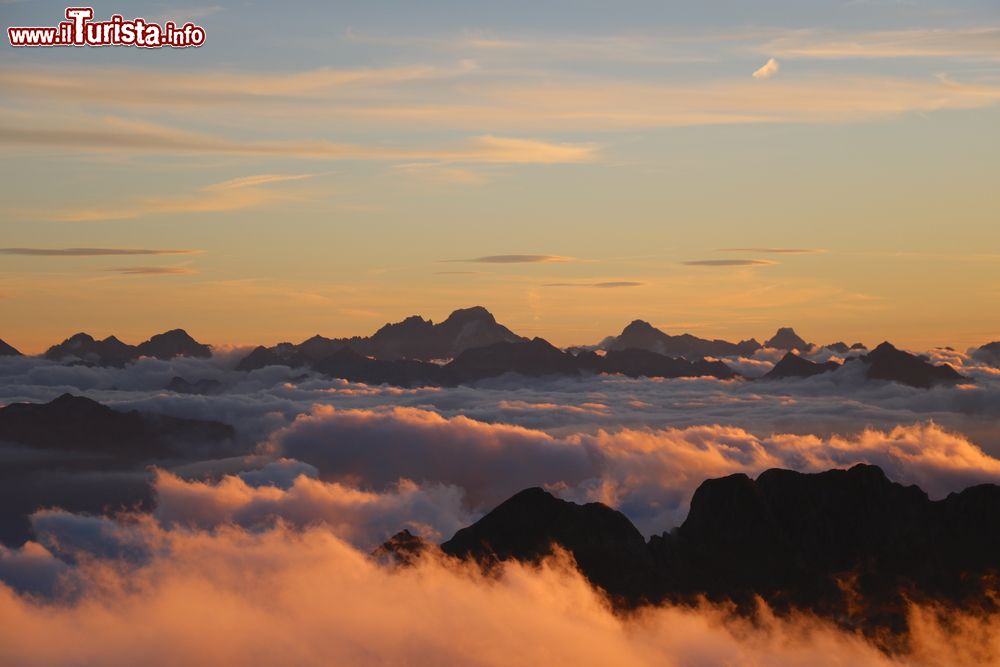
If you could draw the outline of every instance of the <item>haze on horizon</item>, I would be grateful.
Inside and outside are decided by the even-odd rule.
[[[594,343],[640,317],[669,332],[732,339],[768,337],[779,326],[790,326],[816,342],[886,340],[917,350],[945,344],[962,349],[1000,338],[1000,229],[996,174],[1000,172],[1000,6],[984,1],[716,2],[574,2],[485,4],[440,2],[379,4],[301,3],[295,11],[240,3],[173,10],[148,2],[94,6],[99,19],[116,12],[153,19],[195,20],[207,29],[206,46],[189,50],[83,49],[6,49],[0,68],[0,235],[0,337],[26,353],[38,352],[78,331],[136,341],[178,325],[211,343],[267,344],[310,337],[365,334],[414,313],[440,322],[452,309],[481,303],[519,334],[541,336],[558,345]],[[65,6],[50,1],[0,4],[5,25],[55,25]]]

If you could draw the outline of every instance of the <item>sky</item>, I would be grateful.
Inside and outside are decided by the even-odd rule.
[[[917,350],[947,344],[961,349],[1000,338],[1000,190],[1000,5],[990,1],[540,2],[233,3],[220,4],[96,3],[95,16],[191,21],[206,27],[206,43],[195,49],[76,48],[0,49],[0,321],[0,338],[26,352],[38,352],[78,331],[136,342],[167,328],[182,327],[206,343],[266,344],[309,337],[363,334],[414,313],[440,321],[454,308],[482,304],[513,330],[564,345],[594,343],[640,317],[671,333],[758,340],[789,324],[808,340],[877,343],[885,339]],[[3,26],[55,26],[65,4],[0,1]]]

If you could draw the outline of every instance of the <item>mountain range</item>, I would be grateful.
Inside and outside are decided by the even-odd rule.
[[[333,339],[315,336],[299,344],[283,343],[270,347],[260,346],[240,362],[238,370],[254,370],[269,365],[310,366],[345,348],[362,355],[384,360],[413,359],[423,361],[455,358],[465,350],[505,342],[520,342],[527,340],[497,322],[494,316],[481,306],[455,310],[442,322],[436,324],[419,316],[411,316],[400,322],[386,324],[371,336]]]
[[[57,361],[67,361],[104,366],[122,367],[126,364],[141,357],[153,357],[159,359],[169,359],[179,356],[206,358],[211,356],[210,346],[199,343],[181,329],[175,329],[154,336],[138,345],[125,344],[113,335],[101,340],[96,340],[88,334],[79,332],[57,345],[51,347],[44,353],[45,358]]]
[[[310,369],[332,377],[375,384],[454,386],[508,373],[530,376],[618,373],[633,377],[681,377],[708,376],[727,379],[740,375],[717,359],[749,355],[765,347],[789,352],[764,378],[807,377],[837,370],[841,363],[833,361],[818,364],[802,357],[801,353],[815,351],[819,348],[799,337],[792,328],[783,327],[762,344],[753,338],[735,343],[718,339],[702,339],[690,334],[670,335],[639,319],[628,324],[618,336],[609,337],[593,348],[572,348],[563,352],[540,338],[530,340],[513,333],[482,306],[456,310],[439,324],[415,315],[383,326],[369,337],[327,338],[317,335],[298,344],[282,343],[269,347],[259,346],[238,362],[236,370],[249,371],[275,365]],[[211,347],[198,342],[181,329],[173,329],[137,345],[129,345],[112,336],[99,340],[81,332],[48,349],[44,357],[62,362],[121,367],[141,357],[168,359],[180,356],[211,357]],[[865,362],[867,379],[888,380],[923,388],[964,379],[948,365],[937,366],[885,343],[869,353],[860,342],[849,346],[840,341],[824,347],[847,358],[848,363]],[[222,391],[217,381],[189,381],[178,376],[165,388],[179,393],[208,394]],[[973,354],[983,361],[1000,365],[1000,342],[984,345]],[[0,356],[19,353],[0,341]]]
[[[997,608],[995,578],[1000,568],[1000,485],[979,485],[934,502],[920,488],[893,483],[877,466],[857,465],[850,469],[810,474],[778,469],[769,470],[753,479],[742,473],[703,482],[694,494],[687,518],[679,528],[645,539],[624,515],[598,502],[579,505],[556,498],[538,487],[521,491],[439,546],[443,554],[477,562],[488,570],[504,560],[538,561],[558,546],[571,554],[583,576],[607,593],[615,606],[622,610],[666,601],[697,604],[699,599],[730,603],[741,613],[755,615],[759,597],[780,615],[799,608],[890,644],[906,633],[908,602],[939,602],[969,610]],[[378,555],[407,564],[422,550],[436,548],[402,532],[380,547]]]

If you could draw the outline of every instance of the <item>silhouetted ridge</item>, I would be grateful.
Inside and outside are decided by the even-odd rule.
[[[774,336],[764,343],[764,347],[792,351],[790,350],[809,351],[813,346],[797,335],[792,327],[784,327],[778,329]]]
[[[830,361],[823,363],[816,363],[803,358],[790,351],[765,375],[762,379],[776,379],[792,377],[809,377],[838,369],[842,365],[834,361]]]
[[[441,545],[445,553],[463,558],[473,558],[485,564],[510,559],[535,561],[552,552],[552,545],[556,544],[570,552],[585,575],[596,585],[615,595],[621,595],[633,600],[645,597],[649,579],[655,577],[654,563],[643,537],[624,515],[600,503],[579,505],[558,499],[540,488],[531,488],[514,495],[470,527],[459,530],[452,539]]]
[[[384,564],[408,566],[414,564],[425,551],[435,546],[419,537],[412,534],[407,528],[394,535],[388,540],[374,550],[371,555],[377,560]]]
[[[114,336],[110,336],[102,340],[96,340],[88,334],[79,332],[57,345],[50,347],[45,354],[45,358],[57,361],[75,361],[86,364],[102,366],[123,367],[128,363],[144,356],[167,360],[178,356],[211,357],[211,348],[196,341],[180,328],[152,336],[153,337],[136,346],[124,343]]]
[[[921,388],[928,388],[936,384],[956,382],[967,379],[947,364],[935,365],[919,357],[897,349],[888,342],[883,342],[871,352],[861,358],[868,366],[866,377],[872,379],[893,381]]]
[[[0,357],[5,356],[22,356],[18,350],[1,339],[0,340]]]
[[[269,365],[282,365],[308,367],[324,360],[343,348],[349,348],[361,355],[382,360],[412,359],[425,361],[439,359],[451,359],[468,349],[503,342],[517,342],[525,340],[497,322],[494,316],[482,306],[455,310],[443,322],[436,324],[415,315],[396,323],[386,323],[371,336],[334,339],[315,336],[300,344],[282,343],[270,348],[258,347],[238,364],[238,370],[250,371]]]
[[[646,544],[625,516],[598,503],[578,505],[557,499],[538,488],[523,490],[441,546],[446,553],[489,564],[507,559],[535,561],[558,545],[573,554],[582,573],[624,607],[665,600],[696,602],[699,597],[735,602],[739,610],[752,614],[758,596],[780,613],[803,608],[844,626],[861,630],[892,645],[891,635],[905,632],[908,602],[937,601],[970,609],[996,610],[996,575],[1000,569],[1000,485],[980,485],[932,502],[920,488],[893,483],[877,466],[858,465],[848,469],[809,474],[777,469],[764,472],[755,480],[742,473],[706,481],[695,491],[687,520],[673,532],[654,536]]]
[[[215,443],[233,439],[234,432],[231,426],[219,422],[170,417],[133,411],[121,412],[84,397],[64,394],[48,403],[13,403],[0,409],[0,442],[15,443],[41,449],[110,457],[117,463],[168,457],[176,453],[172,443],[179,441]]]
[[[698,359],[709,356],[716,357],[749,355],[762,347],[755,339],[733,343],[720,339],[710,340],[699,338],[689,334],[669,335],[642,320],[635,320],[624,328],[619,336],[610,338],[602,343],[605,350],[620,350],[635,349],[644,350],[670,357],[682,357],[688,359]]]
[[[211,357],[211,348],[207,345],[199,343],[182,329],[175,329],[170,331],[152,336],[150,339],[140,344],[136,348],[137,356],[147,356],[165,360],[180,356],[203,358]]]

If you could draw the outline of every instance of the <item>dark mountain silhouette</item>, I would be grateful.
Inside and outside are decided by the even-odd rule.
[[[175,329],[152,337],[136,346],[126,344],[112,335],[100,341],[85,333],[76,334],[57,345],[50,347],[45,354],[45,358],[57,361],[74,361],[92,365],[103,366],[122,367],[142,356],[148,356],[160,359],[170,359],[178,356],[211,357],[211,350],[209,346],[198,343],[182,329]]]
[[[597,370],[605,373],[625,375],[629,377],[659,377],[668,378],[710,376],[722,379],[731,379],[739,375],[722,361],[709,361],[702,359],[688,361],[682,358],[674,358],[639,349],[609,350],[604,357],[598,361]]]
[[[388,384],[400,386],[458,386],[510,373],[530,377],[557,376],[575,376],[585,373],[619,373],[634,377],[688,377],[711,376],[726,379],[736,377],[736,373],[722,362],[701,360],[693,362],[671,358],[641,350],[610,351],[603,357],[593,352],[582,352],[576,355],[561,351],[543,339],[536,338],[529,341],[500,343],[466,350],[446,365],[409,359],[399,360],[384,360],[367,357],[345,347],[322,360],[312,364],[313,370],[334,377],[369,384]]]
[[[793,377],[809,377],[841,368],[841,364],[835,361],[830,361],[823,363],[816,363],[801,357],[790,351],[761,379],[777,379]]]
[[[42,450],[79,453],[91,456],[110,457],[121,463],[169,457],[177,455],[176,442],[220,442],[233,439],[234,432],[231,426],[218,422],[178,418],[132,411],[121,412],[84,397],[65,394],[48,403],[14,403],[0,408],[0,443],[15,443]]]
[[[973,358],[991,365],[1000,367],[1000,341],[996,341],[984,345],[976,349],[972,354]]]
[[[207,345],[199,343],[182,329],[175,329],[167,332],[155,335],[148,340],[140,344],[136,348],[137,356],[147,356],[165,360],[180,356],[203,358],[212,357],[211,348]]]
[[[536,338],[530,341],[513,343],[507,342],[466,350],[444,368],[449,380],[457,385],[509,373],[514,373],[526,376],[569,375],[579,375],[580,368],[576,357],[560,350],[541,338]]]
[[[87,333],[77,333],[59,344],[51,347],[47,350],[44,357],[56,361],[77,361],[92,365],[122,367],[136,358],[135,347],[122,342],[114,336],[110,336],[102,340],[96,340]]]
[[[778,329],[773,337],[764,342],[764,347],[789,351],[794,350],[807,351],[814,347],[796,334],[793,328],[789,327],[784,327]]]
[[[433,363],[409,359],[397,360],[384,360],[371,358],[360,354],[348,347],[344,347],[321,361],[312,365],[313,369],[328,376],[372,385],[385,384],[400,386],[442,385],[451,384],[446,379],[443,367]]]
[[[413,535],[407,528],[395,534],[387,541],[375,549],[371,555],[380,562],[387,565],[400,565],[404,566],[413,565],[422,554],[436,546],[418,536]]]
[[[153,501],[149,464],[155,461],[197,460],[241,454],[236,448],[232,426],[218,422],[176,418],[133,411],[118,411],[83,397],[66,394],[48,403],[16,403],[0,408],[0,454],[4,463],[0,467],[0,542],[18,546],[31,536],[28,515],[41,507],[58,507],[72,512],[101,513],[126,509],[152,509]]]
[[[20,352],[16,349],[1,339],[0,340],[0,356],[22,356]]]
[[[650,581],[656,579],[657,573],[653,557],[642,535],[624,515],[600,503],[590,503],[582,506],[555,498],[541,488],[531,488],[516,494],[471,526],[460,530],[440,547],[445,553],[462,558],[473,558],[486,565],[509,559],[534,561],[551,552],[551,545],[557,544],[571,553],[581,569],[592,582],[605,590],[629,600],[642,600],[647,593]]]
[[[868,354],[860,357],[868,366],[865,376],[871,379],[893,381],[920,388],[928,388],[937,384],[958,382],[967,379],[948,364],[935,365],[922,358],[897,349],[888,342],[883,342]]]
[[[444,553],[476,560],[488,568],[505,559],[536,561],[557,545],[572,554],[584,576],[607,592],[620,608],[667,600],[696,603],[701,596],[734,603],[740,612],[753,615],[758,595],[780,614],[801,608],[849,628],[861,630],[890,647],[907,630],[907,602],[938,602],[970,609],[996,610],[996,574],[1000,568],[1000,486],[983,484],[932,502],[920,488],[892,483],[877,466],[857,465],[850,469],[807,474],[786,470],[768,470],[754,480],[743,474],[705,481],[694,494],[687,520],[675,531],[654,536],[646,543],[625,516],[596,502],[582,506],[557,499],[540,489],[529,489],[516,495],[442,545]]]
[[[223,388],[222,383],[215,379],[203,378],[191,383],[183,377],[174,376],[164,389],[178,393],[198,395],[216,395],[222,392]]]
[[[468,349],[486,346],[500,342],[517,342],[525,340],[497,322],[494,316],[481,305],[452,312],[446,320],[437,324],[418,316],[411,316],[400,322],[386,324],[371,336],[335,339],[314,336],[300,344],[282,343],[271,348],[259,347],[239,363],[237,369],[246,371],[258,369],[267,365],[310,366],[325,359],[342,348],[348,348],[361,355],[382,360],[414,359],[418,360],[451,359]]]
[[[625,327],[619,336],[610,338],[602,343],[603,349],[612,350],[639,349],[654,352],[665,356],[698,359],[709,356],[716,357],[749,355],[762,347],[755,339],[733,343],[723,340],[710,340],[699,338],[689,334],[669,335],[642,320],[635,320]]]

